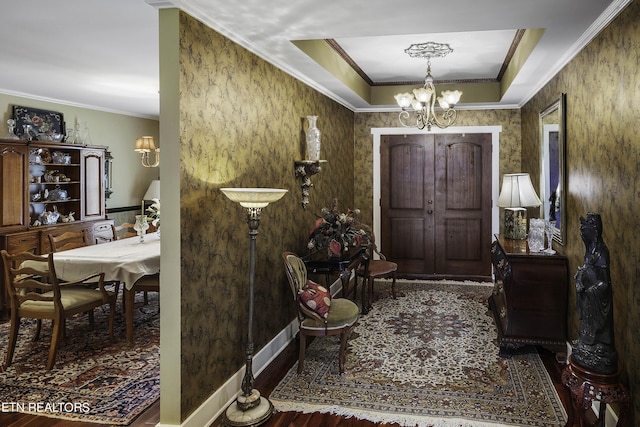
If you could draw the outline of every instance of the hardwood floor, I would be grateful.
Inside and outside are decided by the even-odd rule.
[[[369,421],[318,413],[306,414],[291,412],[274,413],[274,415],[262,426],[269,427],[396,427],[399,424],[377,423]],[[293,342],[283,351],[279,357],[256,378],[255,387],[264,395],[268,396],[275,387],[297,360],[297,346]],[[85,422],[77,422],[61,420],[39,416],[13,413],[1,413],[0,418],[0,425],[6,427],[109,427],[105,425]],[[547,350],[539,349],[540,355],[547,369],[566,410],[568,408],[569,396],[567,390],[561,385],[561,374],[564,365],[556,362],[554,355]],[[160,421],[159,410],[159,400],[134,421],[130,426],[133,427],[154,426]],[[209,427],[219,427],[223,425],[220,419],[216,419]]]

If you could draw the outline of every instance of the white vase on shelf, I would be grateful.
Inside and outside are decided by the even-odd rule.
[[[321,131],[316,127],[317,116],[306,116],[308,123],[308,128],[306,131],[306,140],[307,156],[307,160],[314,161],[320,160],[321,136]]]

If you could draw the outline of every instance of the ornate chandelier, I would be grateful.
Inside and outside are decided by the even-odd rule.
[[[415,127],[430,130],[433,125],[442,128],[448,127],[456,121],[457,113],[454,107],[459,102],[462,92],[458,90],[442,92],[440,97],[436,97],[436,92],[431,73],[431,58],[438,57],[443,57],[454,51],[449,45],[435,42],[428,42],[419,44],[413,44],[404,51],[411,57],[427,58],[427,71],[424,86],[413,90],[413,94],[407,92],[395,94],[394,98],[402,110],[399,115],[399,120],[403,127]],[[443,111],[440,119],[436,116],[434,107],[436,100]],[[415,113],[415,118],[409,123],[412,114],[407,110],[411,106]]]

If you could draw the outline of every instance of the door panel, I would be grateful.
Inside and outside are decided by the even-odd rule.
[[[491,271],[489,253],[491,235],[491,134],[447,135],[436,135],[436,248],[436,274],[489,275]]]
[[[389,260],[399,263],[398,272],[408,276],[489,276],[491,271],[489,248],[491,237],[491,134],[450,135],[446,134],[430,135],[382,136],[381,143],[381,248]]]
[[[410,273],[420,273],[433,270],[433,246],[434,146],[433,136],[426,140],[424,135],[409,135],[405,136],[383,136],[381,142],[381,192],[384,196],[381,201],[382,223],[379,245],[382,252],[399,265],[399,271]]]

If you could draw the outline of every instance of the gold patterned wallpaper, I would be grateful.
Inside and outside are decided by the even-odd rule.
[[[603,237],[609,249],[614,303],[614,325],[616,346],[623,369],[623,381],[628,387],[633,398],[635,422],[631,421],[628,425],[637,425],[640,420],[640,366],[637,362],[640,351],[640,239],[636,235],[640,227],[639,199],[640,195],[640,19],[640,1],[631,4],[532,99],[522,109],[523,137],[522,158],[523,166],[536,173],[532,180],[539,183],[540,161],[538,135],[538,112],[562,93],[567,93],[566,135],[567,201],[567,245],[555,248],[569,257],[570,273],[574,274],[583,262],[585,248],[579,233],[579,218],[589,212],[600,213],[603,223]],[[578,319],[575,307],[575,283],[572,277],[570,281],[568,325],[571,339],[578,337]]]
[[[342,208],[360,207],[363,221],[372,222],[372,127],[397,127],[397,113],[353,113],[185,14],[180,12],[181,114],[182,316],[182,416],[183,420],[243,365],[246,336],[249,245],[244,211],[222,195],[218,188],[229,186],[271,186],[290,190],[282,200],[264,209],[257,242],[255,335],[256,352],[295,317],[292,298],[281,266],[280,255],[285,249],[305,253],[307,235],[318,212],[336,196]],[[535,183],[539,175],[538,111],[562,92],[567,92],[567,155],[569,228],[567,245],[556,249],[569,256],[571,272],[582,262],[584,248],[577,230],[578,216],[594,210],[603,216],[605,235],[612,257],[617,347],[624,367],[624,378],[634,396],[638,391],[640,368],[633,360],[640,352],[640,337],[632,332],[640,329],[640,296],[637,290],[640,243],[633,233],[638,229],[640,102],[640,80],[636,79],[640,57],[639,2],[634,2],[521,110],[476,110],[459,112],[457,126],[501,125],[500,146],[500,174],[521,171],[530,172]],[[293,161],[304,158],[305,115],[319,115],[318,126],[322,133],[322,158],[328,160],[320,174],[314,176],[308,210],[302,210],[299,182],[294,176]],[[570,291],[569,323],[572,339],[576,337],[575,298]],[[633,398],[638,420],[638,397]]]
[[[306,238],[321,208],[330,204],[333,197],[338,197],[346,207],[353,204],[353,113],[217,33],[186,14],[180,12],[180,127],[181,161],[182,327],[182,416],[183,420],[244,365],[247,325],[249,242],[246,212],[219,192],[221,187],[276,187],[290,190],[284,198],[264,209],[256,242],[257,250],[255,293],[254,339],[256,352],[295,318],[294,304],[281,261],[282,251],[306,252]],[[318,126],[322,133],[322,158],[328,160],[319,174],[314,176],[309,205],[306,211],[302,209],[299,183],[294,176],[294,161],[303,159],[305,116],[318,115]]]

